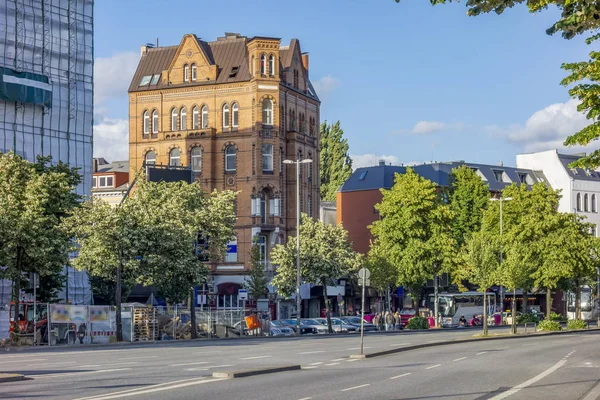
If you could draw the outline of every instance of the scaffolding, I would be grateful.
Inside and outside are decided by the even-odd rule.
[[[63,161],[79,169],[83,179],[76,192],[90,196],[92,175],[93,73],[93,22],[94,0],[0,0],[0,153],[12,151],[30,161],[35,161],[38,155],[51,156],[54,162]],[[68,297],[76,294],[80,299],[65,299],[77,303],[89,303],[89,286],[86,273],[68,269]],[[0,281],[0,308],[4,307],[10,297],[11,284]]]

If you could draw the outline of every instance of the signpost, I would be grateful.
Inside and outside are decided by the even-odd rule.
[[[243,300],[243,306],[242,311],[240,315],[240,337],[244,337],[244,322],[245,312],[246,302],[248,298],[248,290],[246,289],[239,289],[238,292],[238,308],[239,306],[239,300]],[[248,331],[249,333],[249,328]]]
[[[361,312],[362,315],[361,320],[361,338],[360,355],[364,357],[364,334],[365,302],[365,287],[370,284],[370,271],[365,268],[361,268],[358,273],[359,277],[359,283],[362,287]]]

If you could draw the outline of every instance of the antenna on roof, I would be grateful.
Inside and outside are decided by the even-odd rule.
[[[156,41],[156,48],[160,47],[159,46],[159,39],[157,36]]]
[[[148,42],[147,44],[146,42],[146,47],[149,48],[153,48],[156,46],[152,43]]]

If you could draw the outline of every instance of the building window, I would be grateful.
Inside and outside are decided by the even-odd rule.
[[[227,244],[227,250],[225,260],[225,262],[230,262],[228,263],[236,262],[238,261],[237,252],[237,240],[233,240]]]
[[[173,108],[171,114],[172,119],[171,122],[171,131],[175,131],[177,130],[178,114],[177,109]]]
[[[236,151],[235,146],[231,145],[226,147],[225,154],[225,171],[230,172],[236,171]]]
[[[266,58],[265,54],[262,54],[260,57],[260,74],[262,75],[266,75],[266,70],[265,72],[266,66]]]
[[[99,180],[99,187],[105,187],[106,185],[106,177],[100,177]]]
[[[266,221],[267,213],[267,198],[266,193],[263,192],[260,197],[260,209],[261,223],[266,224],[267,220]]]
[[[264,99],[263,102],[263,116],[262,121],[263,125],[273,125],[273,104],[271,100],[269,99]]]
[[[92,187],[96,188],[97,186],[97,178],[95,177],[93,177],[92,182]]]
[[[189,66],[186,64],[184,67],[184,81],[187,82],[189,81]]]
[[[107,176],[106,182],[106,186],[109,187],[113,187],[114,185],[114,180],[112,176],[108,177]]]
[[[584,202],[583,207],[584,205],[584,211],[587,212],[589,211],[588,194],[585,194],[584,197]]]
[[[289,113],[289,131],[293,131],[293,112],[290,108]]]
[[[527,184],[527,179],[528,175],[525,173],[518,173],[520,183]]]
[[[143,133],[145,134],[149,134],[150,130],[150,116],[147,110],[143,114]]]
[[[145,164],[148,165],[155,165],[156,163],[156,154],[154,151],[150,151],[146,153],[145,158]]]
[[[234,103],[232,106],[232,127],[237,129],[239,121],[238,123],[238,121],[239,107],[237,103]]]
[[[193,147],[191,151],[191,161],[192,171],[197,172],[201,172],[202,170],[202,151],[200,147]]]
[[[191,69],[191,75],[192,81],[196,81],[197,77],[197,71],[196,64],[192,64]]]
[[[273,145],[271,144],[262,144],[262,168],[263,172],[273,172]]]
[[[271,216],[281,216],[281,210],[280,205],[281,203],[279,198],[273,198],[269,200],[269,211]]]
[[[197,107],[194,107],[193,110],[193,128],[191,128],[195,130],[198,129],[199,125],[199,111]]]
[[[298,88],[299,86],[299,75],[298,70],[294,70],[294,74],[293,77],[294,81],[293,84],[295,88]]]
[[[151,86],[156,86],[158,83],[160,79],[161,74],[154,74],[150,83]]]
[[[222,109],[223,117],[223,128],[228,128],[229,126],[229,106],[226,104],[225,104]]]
[[[114,181],[112,176],[104,176],[98,178],[98,187],[102,188],[109,187],[113,187],[114,185]]]
[[[596,195],[594,194],[592,194],[591,199],[591,211],[592,213],[596,213],[597,212]]]
[[[581,198],[581,194],[579,193],[577,193],[576,200],[576,210],[579,212],[583,211],[582,210]]]
[[[493,173],[496,181],[499,182],[503,182],[503,173],[505,173],[501,170],[493,170]]]
[[[204,129],[208,127],[208,108],[206,105],[202,107],[202,128]]]
[[[158,134],[159,126],[159,117],[158,112],[157,110],[153,110],[152,117],[152,133],[156,134],[157,132]]]
[[[266,261],[267,257],[267,240],[266,236],[262,235],[258,236],[259,256],[259,261],[264,263]]]
[[[179,166],[181,165],[180,154],[180,150],[176,148],[175,148],[170,151],[169,156],[169,165],[172,166]]]
[[[275,58],[273,54],[272,53],[269,57],[269,73],[271,77],[275,76]]]
[[[180,121],[180,130],[187,130],[187,112],[185,107],[184,106],[181,110]]]
[[[308,182],[312,182],[312,163],[308,163],[310,164],[307,164],[307,176]],[[309,159],[312,158],[311,154],[308,155]]]

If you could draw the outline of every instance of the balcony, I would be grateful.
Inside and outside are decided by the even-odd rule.
[[[259,136],[264,139],[270,139],[274,137],[276,137],[275,138],[279,136],[279,131],[272,126],[268,125],[262,125],[262,129],[260,130],[259,131]]]
[[[283,218],[279,216],[275,216],[271,215],[265,217],[258,215],[260,216],[252,216],[252,224],[255,226],[260,226],[263,231],[273,231],[277,227],[283,224]]]

